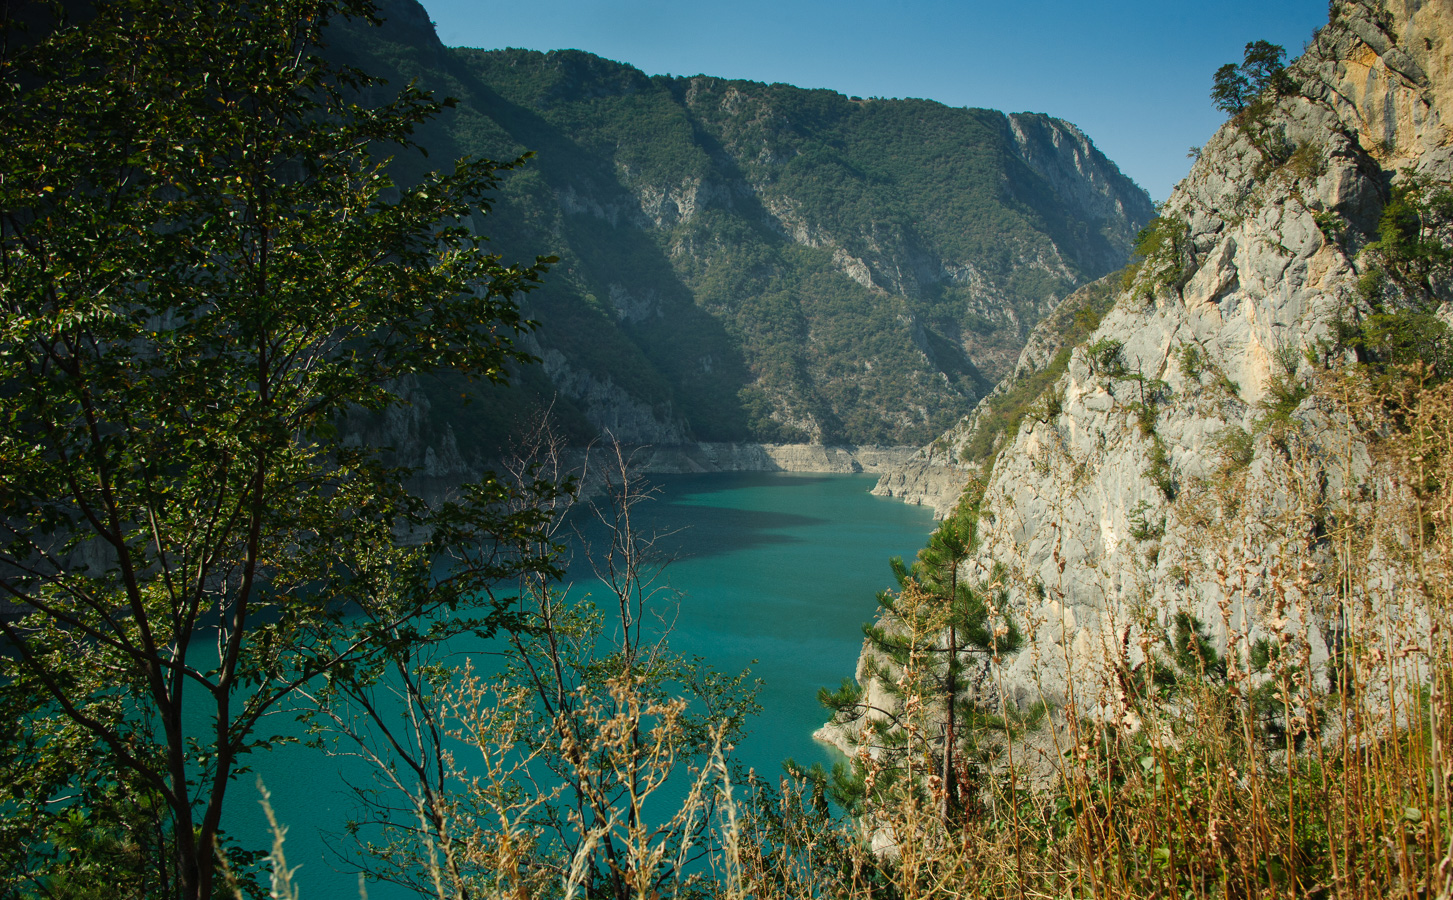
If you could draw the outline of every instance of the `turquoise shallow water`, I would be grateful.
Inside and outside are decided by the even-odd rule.
[[[657,476],[651,480],[662,489],[657,498],[637,508],[636,525],[644,532],[661,532],[660,548],[674,559],[663,576],[680,599],[669,644],[680,653],[702,656],[720,671],[733,673],[748,667],[763,684],[759,698],[764,711],[750,724],[751,732],[737,747],[736,758],[761,773],[774,776],[787,756],[806,764],[831,762],[833,752],[810,739],[825,717],[815,698],[819,687],[835,685],[853,671],[862,640],[861,625],[874,614],[876,593],[892,583],[888,560],[895,555],[910,557],[925,541],[933,525],[929,511],[869,495],[874,476],[831,476],[773,473],[730,473],[694,476]],[[275,810],[289,828],[287,851],[307,900],[349,900],[358,896],[357,879],[325,847],[357,808],[345,785],[367,770],[357,760],[288,745],[251,760],[272,791]],[[265,824],[249,774],[230,787],[227,823],[245,846],[263,846]],[[375,883],[367,888],[370,900],[404,896]],[[577,591],[586,586],[588,570],[579,565],[571,568]],[[280,716],[271,727],[283,733],[297,728]]]

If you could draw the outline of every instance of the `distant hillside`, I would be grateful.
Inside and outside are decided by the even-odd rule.
[[[833,92],[704,77],[664,78],[581,52],[484,51],[443,48],[418,4],[397,0],[384,5],[384,29],[351,28],[334,46],[364,67],[459,99],[458,108],[419,136],[435,165],[467,152],[504,160],[532,150],[537,158],[507,179],[498,205],[478,225],[506,256],[558,255],[561,261],[528,310],[542,323],[534,349],[546,365],[519,378],[525,390],[494,392],[466,412],[452,409],[458,392],[426,389],[467,447],[485,448],[507,437],[512,422],[554,395],[554,412],[576,439],[607,429],[622,440],[661,443],[743,440],[904,444],[924,442],[966,413],[1015,361],[1031,326],[1075,288],[1124,264],[1138,229],[1155,214],[1149,199],[1069,123],[1039,115],[950,108],[929,101],[850,98]]]

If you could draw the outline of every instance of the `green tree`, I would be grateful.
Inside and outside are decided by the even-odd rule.
[[[889,695],[897,697],[904,683],[898,672],[914,671],[917,683],[911,688],[937,705],[941,731],[936,740],[941,816],[948,825],[962,813],[970,786],[960,783],[965,767],[959,753],[961,743],[979,717],[972,698],[965,696],[972,686],[971,667],[997,654],[1014,652],[1022,641],[1016,628],[1003,615],[992,615],[989,590],[966,579],[962,570],[977,547],[976,522],[972,511],[949,517],[936,530],[911,567],[898,557],[890,561],[901,590],[879,593],[879,622],[864,627],[869,643],[896,673],[878,665],[873,673]],[[897,713],[868,705],[861,690],[846,683],[838,693],[822,691],[819,698],[839,716],[859,716],[873,709],[885,716],[877,735],[892,747],[916,752],[902,744],[909,733]]]
[[[1285,70],[1286,50],[1263,39],[1246,44],[1242,64],[1229,63],[1222,65],[1214,75],[1211,96],[1216,106],[1229,115],[1235,116],[1241,113],[1269,87],[1278,95],[1290,93],[1296,87]]]
[[[224,796],[246,753],[269,745],[259,720],[304,682],[361,667],[393,641],[427,641],[494,623],[494,610],[468,608],[484,583],[543,563],[492,549],[517,546],[539,518],[508,508],[508,490],[489,478],[443,509],[427,510],[400,488],[402,473],[338,433],[345,416],[395,404],[398,379],[447,369],[498,382],[524,356],[511,342],[526,327],[514,299],[537,281],[549,260],[511,267],[486,251],[474,228],[504,165],[469,159],[411,186],[394,185],[377,151],[409,146],[412,129],[438,113],[442,104],[410,87],[378,106],[379,85],[363,74],[328,64],[319,51],[330,18],[374,14],[367,0],[110,0],[83,21],[35,23],[28,34],[7,17],[0,73],[0,401],[0,631],[9,643],[2,685],[37,759],[77,751],[115,773],[52,775],[43,785],[67,802],[32,805],[36,853],[14,862],[44,890],[98,855],[95,845],[67,854],[54,813],[86,815],[85,798],[133,790],[161,824],[144,893],[201,900],[214,894]],[[206,727],[191,729],[187,709],[205,709]],[[433,537],[420,545],[398,540],[410,529]],[[436,561],[472,549],[448,568]]]
[[[1217,108],[1230,115],[1236,115],[1244,109],[1249,98],[1254,96],[1247,78],[1240,66],[1234,63],[1227,63],[1218,68],[1214,76],[1211,96]]]

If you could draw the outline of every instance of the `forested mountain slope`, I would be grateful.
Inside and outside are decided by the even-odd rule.
[[[1154,214],[1149,199],[1070,124],[1040,115],[949,108],[929,101],[850,98],[828,91],[709,78],[655,76],[581,52],[482,51],[444,48],[417,3],[398,0],[384,5],[385,29],[347,29],[333,47],[361,66],[459,99],[457,110],[418,136],[436,162],[464,153],[507,159],[531,150],[537,156],[507,178],[485,230],[505,257],[545,253],[561,257],[529,312],[542,323],[533,350],[546,364],[521,376],[525,391],[491,392],[486,402],[459,410],[456,393],[427,387],[434,420],[447,422],[472,449],[499,443],[519,416],[555,395],[554,413],[575,438],[607,431],[627,442],[681,443],[706,439],[911,444],[929,439],[971,408],[1013,362],[1032,324],[1074,288],[1123,264],[1137,231]]]

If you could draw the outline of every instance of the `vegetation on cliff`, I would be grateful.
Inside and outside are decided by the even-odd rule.
[[[1006,383],[943,442],[963,449],[1019,390],[1029,409],[1000,446],[984,428],[993,474],[972,488],[982,545],[965,573],[1000,589],[1027,637],[1023,649],[982,669],[977,699],[985,716],[1040,699],[1051,706],[1040,730],[1015,736],[989,729],[964,742],[997,777],[976,794],[993,808],[981,829],[942,838],[943,857],[916,851],[920,874],[959,886],[988,871],[978,890],[1109,896],[1442,896],[1450,891],[1450,705],[1448,470],[1450,246],[1453,236],[1446,126],[1446,9],[1356,1],[1340,3],[1302,60],[1283,70],[1281,49],[1258,41],[1214,80],[1231,118],[1137,244],[1138,257],[1089,328],[1067,344],[1057,372],[1042,352],[1029,369],[1055,376]],[[925,635],[919,660],[907,666],[865,651],[863,694],[882,697],[920,677],[945,636]],[[923,711],[918,734],[944,757],[948,708],[928,690],[892,712]],[[855,760],[860,785],[879,784],[871,721],[837,732],[869,748]],[[931,806],[920,807],[912,833],[921,834]],[[923,860],[955,859],[951,876]]]

